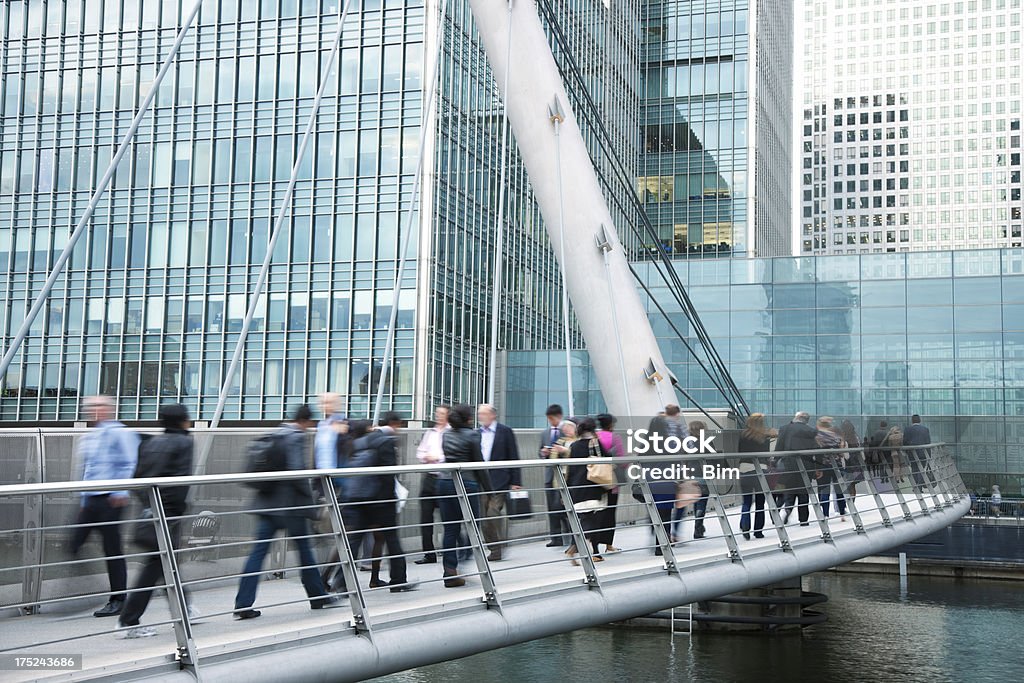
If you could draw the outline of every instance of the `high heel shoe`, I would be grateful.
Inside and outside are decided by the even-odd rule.
[[[577,549],[575,545],[571,545],[565,552],[565,556],[575,559],[572,559],[570,564],[573,566],[580,566],[578,561],[575,557],[577,554]]]

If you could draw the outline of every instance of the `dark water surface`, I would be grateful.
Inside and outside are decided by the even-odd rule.
[[[1024,682],[1024,583],[918,577],[910,576],[903,592],[898,577],[828,573],[805,577],[804,589],[828,594],[830,601],[815,608],[828,613],[829,621],[796,634],[770,636],[695,634],[692,639],[684,634],[671,638],[666,631],[613,628],[599,628],[582,630],[376,679],[380,683],[434,683],[452,681],[527,681],[531,683],[555,683],[619,681],[754,681],[763,682],[840,681]],[[422,638],[432,639],[428,626]]]

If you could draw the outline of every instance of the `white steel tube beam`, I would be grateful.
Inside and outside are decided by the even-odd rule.
[[[493,262],[493,273],[491,311],[490,348],[488,384],[488,403],[496,406],[497,362],[502,278],[504,256],[503,252],[504,240],[507,170],[509,163],[508,149],[510,136],[507,115],[503,104],[502,127],[502,137],[499,161],[500,165],[498,181],[499,191],[495,230],[495,250]],[[507,87],[509,70],[511,65],[510,60],[506,59],[505,72],[505,82]],[[514,0],[507,0],[507,14],[511,15]],[[511,44],[511,22],[509,22],[509,35],[506,40]],[[503,102],[508,100],[507,89],[503,94]]]
[[[553,245],[564,238],[567,245],[588,245],[572,251],[572,258],[558,255],[565,273],[565,285],[589,351],[592,365],[609,410],[615,414],[649,416],[661,411],[666,401],[676,402],[674,388],[664,387],[668,395],[659,399],[659,389],[646,380],[642,370],[651,359],[664,377],[669,375],[615,229],[607,230],[610,246],[607,271],[602,253],[590,246],[600,225],[614,225],[576,119],[568,105],[568,98],[534,2],[516,2],[511,15],[498,11],[494,0],[469,0],[481,39],[499,87],[509,93],[504,105]],[[558,145],[565,179],[565,202],[573,209],[566,214],[564,224],[559,223],[559,174],[551,151]],[[623,395],[616,345],[607,343],[609,334],[617,334],[623,342],[623,357],[628,372],[629,407]],[[557,139],[547,111],[553,94],[566,109]],[[509,83],[501,83],[508,59],[517,66],[509,72]],[[606,303],[599,296],[610,287],[615,299]],[[612,324],[607,313],[608,306],[615,306],[618,320]],[[515,40],[508,45],[509,21]]]
[[[68,242],[56,261],[41,290],[0,362],[0,379],[4,378],[8,368],[23,342],[29,330],[45,303],[56,281],[62,272],[74,249],[89,223],[98,205],[114,175],[120,162],[132,141],[167,72],[173,63],[187,34],[201,7],[203,0],[196,0],[181,26],[170,51],[164,60],[153,82],[99,183],[75,229],[70,236]]]
[[[559,256],[561,283],[563,342],[565,349],[566,375],[568,398],[568,416],[576,415],[574,405],[574,390],[572,378],[572,342],[570,326],[570,310],[568,288],[566,282],[566,254],[565,245],[564,188],[561,158],[561,141],[560,130],[565,117],[557,96],[549,111],[549,117],[553,126],[555,137],[555,179],[557,183],[558,195],[558,226],[557,231],[559,246]]]
[[[292,167],[288,185],[275,221],[267,251],[257,278],[227,373],[224,378],[210,427],[216,429],[222,416],[233,379],[237,371],[255,312],[267,278],[275,249],[283,223],[290,207],[299,171],[315,125],[319,108],[326,88],[331,79],[330,73],[336,60],[342,41],[345,19],[351,5],[359,0],[345,0],[342,6],[332,47],[325,70],[313,102],[311,111]],[[200,459],[200,465],[205,465],[205,451]]]

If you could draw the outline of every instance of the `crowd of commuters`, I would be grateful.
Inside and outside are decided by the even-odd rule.
[[[294,543],[301,564],[300,577],[311,610],[338,607],[356,573],[343,571],[337,543],[329,543],[328,555],[318,562],[311,537],[344,533],[346,553],[371,572],[369,588],[401,593],[419,588],[409,581],[398,516],[408,493],[393,473],[375,475],[277,479],[250,483],[255,490],[249,509],[256,518],[253,544],[241,572],[232,614],[241,621],[262,615],[253,606],[271,540],[280,532]],[[767,491],[787,524],[795,510],[799,525],[809,525],[809,496],[815,496],[822,515],[836,514],[843,518],[860,482],[869,477],[895,487],[907,480],[917,489],[929,485],[919,446],[931,443],[929,431],[917,414],[905,430],[884,421],[862,442],[852,422],[821,415],[812,426],[809,414],[801,411],[777,430],[769,427],[763,414],[750,414],[738,442],[741,506],[738,526],[745,540],[763,537]],[[614,544],[620,492],[629,483],[625,463],[614,461],[628,453],[612,414],[566,418],[560,405],[550,405],[536,456],[553,462],[543,467],[549,542],[577,565],[583,539],[594,563],[619,550]],[[467,525],[467,512],[476,522],[488,554],[477,561],[498,562],[506,560],[511,493],[523,489],[520,467],[475,468],[460,476],[446,466],[421,474],[419,496],[420,566],[442,562],[441,583],[450,589],[467,584],[459,562],[472,558],[477,525]],[[139,622],[164,571],[158,550],[178,545],[187,508],[188,486],[158,486],[159,502],[138,490],[143,511],[132,542],[148,554],[129,593],[120,523],[130,499],[127,491],[85,491],[70,541],[70,552],[77,553],[93,530],[101,535],[110,587],[109,602],[94,613],[96,617],[119,616],[120,633],[131,639],[155,634]],[[290,421],[250,443],[246,464],[252,472],[325,469],[392,467],[402,462],[397,439],[404,422],[398,413],[386,412],[378,422],[345,419],[338,394],[321,395],[319,422],[308,405],[298,406]],[[94,396],[84,404],[95,427],[79,443],[80,476],[84,481],[191,475],[193,448],[188,410],[177,403],[160,407],[161,435],[141,436],[115,420],[113,400]],[[415,450],[415,460],[424,465],[512,462],[520,458],[514,430],[499,422],[494,405],[439,406]],[[651,478],[642,486],[633,482],[633,498],[649,507],[669,543],[682,542],[682,523],[687,510],[692,511],[694,541],[706,536],[704,520],[711,494],[708,482],[698,475],[681,478]],[[649,431],[681,440],[706,433],[705,422],[686,422],[678,405],[669,405],[649,423]],[[162,533],[152,521],[157,501],[169,522]],[[434,515],[439,512],[443,532],[439,551],[435,544]],[[192,619],[199,617],[185,595],[182,602]],[[382,580],[382,559],[388,562],[387,580]],[[315,428],[311,454],[306,433]],[[863,457],[845,450],[864,447]]]

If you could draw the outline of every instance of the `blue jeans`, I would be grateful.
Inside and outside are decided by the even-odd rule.
[[[458,563],[458,553],[455,549],[459,544],[460,529],[463,522],[463,515],[459,499],[455,497],[456,491],[453,480],[447,479],[437,479],[437,495],[442,497],[438,500],[443,526],[443,568],[447,571],[457,571]],[[464,481],[474,519],[479,519],[480,515],[479,506],[479,497],[473,494],[479,493],[479,485],[475,480],[467,478]]]
[[[242,576],[235,600],[235,610],[249,609],[255,601],[257,589],[263,564],[270,547],[270,542],[278,530],[284,530],[286,535],[292,538],[298,548],[301,566],[301,581],[309,598],[325,597],[326,592],[320,574],[314,566],[316,561],[307,538],[297,538],[309,534],[307,518],[296,515],[279,516],[273,515],[258,515],[254,547],[243,568],[243,573],[252,575]]]
[[[845,496],[838,482],[832,481],[818,484],[818,495],[823,515],[827,517],[829,513],[829,509],[830,493],[834,493],[837,509],[840,515],[845,515],[847,506]]]

